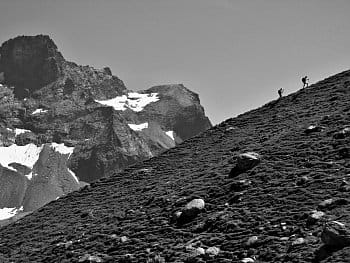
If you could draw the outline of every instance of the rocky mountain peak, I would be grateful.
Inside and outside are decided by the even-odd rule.
[[[20,98],[27,97],[34,91],[43,87],[57,80],[62,74],[62,64],[64,61],[62,54],[57,49],[57,47],[51,38],[45,35],[39,35],[37,36],[19,36],[3,43],[0,49],[0,71],[4,73],[4,78],[3,83],[15,87],[15,95]]]

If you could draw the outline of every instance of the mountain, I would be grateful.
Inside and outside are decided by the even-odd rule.
[[[127,89],[124,84],[118,77],[114,76],[109,68],[98,69],[88,66],[80,66],[65,59],[51,38],[44,35],[22,36],[4,42],[0,49],[0,209],[0,220],[18,214],[31,212],[47,203],[112,173],[123,169],[131,164],[153,157],[212,126],[205,114],[197,94],[189,90],[181,84],[159,86],[137,92]]]
[[[348,262],[350,255],[350,207],[349,202],[350,180],[350,71],[346,71],[314,84],[309,87],[224,122],[164,152],[157,157],[143,161],[52,202],[22,219],[0,230],[0,257],[5,262],[324,262]]]

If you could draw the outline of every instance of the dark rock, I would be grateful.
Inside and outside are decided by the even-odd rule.
[[[261,161],[261,157],[258,153],[252,152],[246,152],[248,153],[239,154],[237,158],[236,165],[231,171],[230,173],[230,177],[233,177],[238,175],[241,173],[251,169],[258,165]]]
[[[242,191],[246,189],[251,185],[251,181],[249,180],[238,180],[240,181],[236,181],[232,183],[230,189],[233,191],[237,192]]]
[[[191,221],[200,213],[204,210],[205,204],[204,200],[202,199],[193,199],[192,201],[187,204],[186,204],[185,208],[181,211],[181,214],[179,214],[177,223],[179,224],[183,224]]]
[[[349,246],[350,244],[350,229],[344,224],[336,221],[332,221],[327,223],[326,224],[321,235],[321,238],[324,244],[331,247],[337,247],[341,248],[342,247]]]
[[[324,128],[324,127],[316,125],[311,125],[305,129],[304,132],[306,134],[308,134],[316,132],[321,132]]]
[[[308,216],[307,223],[309,225],[314,224],[320,220],[321,218],[325,216],[325,213],[321,211],[314,211]]]
[[[344,139],[349,136],[350,136],[350,128],[348,127],[347,127],[342,130],[334,134],[333,137],[336,139]]]
[[[322,210],[330,210],[335,208],[336,207],[346,205],[350,202],[348,200],[343,198],[334,199],[330,198],[332,199],[327,199],[319,203],[318,208]]]
[[[5,81],[6,85],[15,86],[15,93],[18,98],[28,97],[36,90],[41,88],[57,80],[62,73],[62,68],[61,64],[64,60],[63,56],[58,51],[56,45],[48,36],[40,35],[38,36],[22,36],[9,40],[2,45],[0,49],[0,65],[4,72]]]

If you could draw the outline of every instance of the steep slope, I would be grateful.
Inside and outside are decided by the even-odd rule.
[[[10,208],[17,211],[30,212],[49,202],[98,179],[107,176],[113,171],[119,171],[136,162],[155,156],[185,139],[211,127],[211,123],[205,115],[197,94],[193,93],[182,85],[172,85],[166,97],[161,89],[151,89],[140,92],[129,91],[120,79],[113,75],[109,68],[98,69],[88,66],[80,66],[65,59],[49,36],[39,35],[37,36],[22,36],[6,41],[0,48],[0,165],[0,180],[1,184],[0,211],[7,215]],[[177,128],[174,116],[181,116],[188,127]],[[171,105],[172,113],[167,113],[167,105]],[[192,112],[183,116],[181,112],[187,112],[190,107]],[[178,104],[182,100],[187,100],[187,105]],[[155,113],[160,114],[162,119],[156,118]]]
[[[349,193],[350,189],[350,133],[348,127],[350,119],[350,71],[346,71],[317,83],[308,88],[267,104],[260,108],[226,121],[199,135],[188,140],[156,157],[133,166],[51,203],[19,221],[0,230],[0,258],[5,262],[85,262],[335,262],[348,262],[350,250],[346,232],[337,241],[337,231],[324,227],[326,222],[339,221],[334,224],[346,231],[340,224],[350,225]],[[238,154],[252,151],[261,155],[261,162],[252,169],[245,171],[235,169]],[[196,201],[199,208],[190,210],[193,203],[184,210],[185,205],[194,198],[202,198],[205,203],[204,210],[202,201]],[[324,241],[333,246],[324,246]]]

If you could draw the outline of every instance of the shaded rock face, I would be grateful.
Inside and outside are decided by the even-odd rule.
[[[34,91],[58,79],[58,78],[62,72],[61,65],[62,61],[64,60],[62,56],[57,50],[57,48],[53,41],[47,36],[40,35],[35,37],[27,36],[19,37],[9,40],[2,45],[0,49],[0,71],[4,72],[4,83],[10,86],[15,86],[15,94],[20,98],[31,95],[30,94]]]
[[[181,84],[177,84],[173,85],[165,85],[152,87],[144,92],[150,93],[154,92],[159,93],[161,100],[158,102],[147,106],[145,111],[140,113],[139,115],[142,120],[151,119],[155,120],[169,130],[174,130],[181,140],[185,140],[211,127],[212,126],[208,118],[205,116],[203,107],[200,104],[199,98],[197,94],[189,90]]]
[[[0,207],[23,208],[24,213],[34,210],[45,204],[86,184],[120,171],[132,164],[153,157],[211,126],[199,101],[198,95],[190,91],[182,85],[170,85],[154,87],[137,93],[127,89],[122,80],[113,75],[110,68],[96,69],[90,66],[81,66],[65,60],[53,41],[47,35],[17,37],[2,44],[0,51],[0,111],[0,151],[15,160],[12,164],[4,163],[0,155],[0,162],[3,166],[0,179],[1,184]],[[29,164],[25,162],[33,157],[22,150],[29,145],[38,148],[38,159]],[[70,152],[66,154],[68,147]]]

